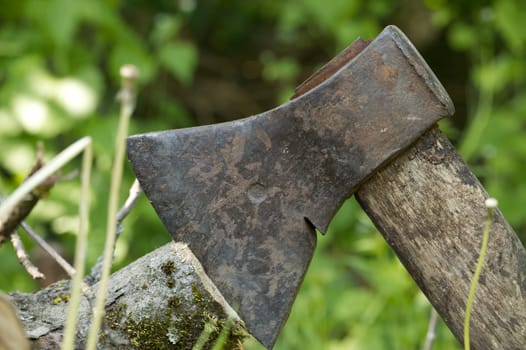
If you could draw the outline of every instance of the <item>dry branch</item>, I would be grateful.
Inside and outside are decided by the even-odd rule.
[[[29,214],[36,205],[40,199],[47,195],[59,178],[53,174],[41,183],[35,188],[24,196],[23,198],[13,210],[9,212],[9,215],[3,221],[0,217],[0,245],[7,239],[9,238],[12,232],[14,232],[17,227]],[[35,163],[26,179],[30,177],[44,166],[43,157],[43,148],[40,143],[37,148],[37,154]]]
[[[45,277],[43,273],[39,271],[39,270],[29,259],[29,257],[26,251],[22,241],[19,236],[17,232],[13,232],[10,238],[17,257],[19,261],[28,273],[33,279],[44,279]]]

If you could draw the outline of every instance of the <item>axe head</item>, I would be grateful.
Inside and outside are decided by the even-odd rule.
[[[174,240],[188,244],[227,301],[236,309],[251,333],[267,348],[271,348],[287,318],[316,246],[316,229],[324,232],[336,211],[374,171],[407,147],[442,117],[453,113],[453,106],[445,90],[409,41],[396,27],[389,26],[366,47],[323,82],[299,97],[270,111],[244,119],[220,124],[131,136],[128,140],[128,156],[142,188]]]

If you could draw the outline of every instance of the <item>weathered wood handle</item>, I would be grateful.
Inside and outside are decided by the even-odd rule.
[[[463,342],[463,325],[467,296],[479,253],[487,210],[483,204],[488,195],[480,183],[457,153],[449,141],[436,128],[429,131],[410,149],[372,177],[356,193],[357,199],[422,290],[457,338]],[[526,345],[526,252],[521,242],[498,209],[491,227],[488,251],[475,298],[471,320],[471,349],[524,349]]]

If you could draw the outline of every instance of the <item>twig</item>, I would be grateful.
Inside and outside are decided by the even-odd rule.
[[[71,145],[55,157],[29,177],[8,197],[4,201],[0,203],[0,233],[3,232],[3,228],[8,219],[20,203],[23,202],[27,195],[31,193],[36,188],[42,184],[61,167],[84,150],[87,144],[91,142],[90,137],[84,137]]]
[[[10,239],[14,249],[15,249],[16,255],[19,261],[28,273],[33,279],[45,279],[44,274],[40,272],[38,268],[34,265],[32,263],[29,259],[28,255],[25,250],[23,243],[20,238],[17,232],[11,232]]]
[[[49,244],[43,239],[34,231],[32,227],[25,222],[21,222],[21,226],[26,232],[45,252],[49,254],[66,273],[72,278],[75,273],[75,269]]]
[[[38,233],[29,225],[25,222],[21,222],[21,226],[28,235],[47,253],[48,253],[67,274],[71,278],[73,279],[76,273],[76,269],[59,254],[54,248],[38,235]],[[87,296],[91,296],[91,291],[89,285],[82,281],[81,286],[82,293]],[[70,304],[74,301],[70,300]]]
[[[129,190],[129,195],[126,200],[124,204],[120,209],[117,214],[116,221],[116,238],[118,238],[122,232],[123,228],[122,222],[130,212],[135,205],[142,192],[140,185],[136,178]],[[101,273],[103,261],[103,255],[101,255],[93,266],[90,273],[87,277],[88,284],[92,285],[99,281]],[[114,244],[113,251],[115,250],[115,242]]]
[[[49,192],[49,191],[58,180],[58,176],[51,175],[22,197],[16,205],[10,210],[5,218],[0,218],[0,245],[11,233],[15,231],[16,227],[26,218],[41,198]],[[43,167],[44,163],[43,158],[43,148],[42,143],[38,143],[37,147],[35,163],[30,172],[28,178],[32,176],[36,172]]]
[[[117,233],[117,237],[122,231],[122,222],[126,216],[130,213],[131,210],[135,205],[139,197],[142,192],[140,185],[137,179],[135,179],[132,185],[129,190],[129,194],[123,206],[118,212],[116,217]]]
[[[91,350],[95,350],[103,315],[108,283],[113,257],[113,249],[116,237],[116,227],[115,223],[117,214],[118,196],[122,176],[125,145],[125,139],[127,135],[129,120],[135,106],[135,95],[134,86],[138,73],[136,66],[127,65],[122,67],[120,71],[123,85],[119,96],[121,103],[121,110],[116,140],[116,148],[112,171],[109,200],[107,221],[106,240],[105,244],[101,278],[98,286],[96,304],[95,308],[93,311],[93,317],[87,340],[86,349]]]
[[[434,307],[431,307],[431,311],[430,315],[429,324],[428,328],[424,345],[422,349],[423,350],[430,350],[432,349],[432,345],[436,337],[436,326],[438,317],[438,313]]]

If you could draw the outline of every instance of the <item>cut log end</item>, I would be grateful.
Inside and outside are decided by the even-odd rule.
[[[120,348],[135,349],[170,349],[174,348],[189,349],[199,341],[204,344],[203,348],[211,347],[222,332],[228,334],[224,349],[238,349],[241,340],[248,335],[241,320],[210,283],[191,252],[186,246],[172,242],[144,256],[112,275],[110,281],[103,326],[99,339],[98,347],[106,349]],[[9,297],[17,309],[33,348],[44,349],[55,349],[60,346],[69,298],[69,281],[61,281],[33,294],[13,292]],[[91,308],[87,299],[83,298],[80,306],[76,348],[84,348],[91,318]]]

